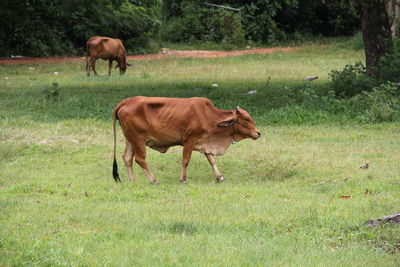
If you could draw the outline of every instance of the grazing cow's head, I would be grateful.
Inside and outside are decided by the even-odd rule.
[[[119,68],[120,69],[120,73],[121,75],[125,73],[127,68],[129,68],[127,67],[132,65],[130,64],[125,60],[127,59],[125,59],[121,61],[118,61],[118,63],[115,68]]]
[[[217,124],[218,127],[226,127],[233,126],[233,132],[232,130],[234,141],[240,141],[246,138],[258,139],[261,135],[256,126],[253,119],[247,111],[238,107],[234,111],[232,116]]]

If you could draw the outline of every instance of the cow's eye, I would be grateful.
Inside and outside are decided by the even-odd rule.
[[[247,122],[250,122],[250,119],[245,118],[244,120]]]

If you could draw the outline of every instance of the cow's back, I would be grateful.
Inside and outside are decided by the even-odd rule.
[[[124,48],[121,40],[107,37],[103,37],[97,36],[96,37],[92,37],[87,43],[87,47],[89,56],[94,56],[105,59],[116,58],[120,56],[124,56],[125,54],[125,50]]]

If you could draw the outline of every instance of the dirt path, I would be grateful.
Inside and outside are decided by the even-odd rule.
[[[275,48],[266,48],[252,49],[233,51],[223,51],[181,50],[171,50],[164,48],[162,50],[159,54],[137,55],[133,55],[127,56],[127,60],[148,60],[165,58],[172,57],[187,57],[210,58],[214,58],[232,56],[236,56],[246,54],[259,54],[272,53],[277,51],[281,51],[286,52],[293,50],[293,48],[287,47],[277,47]],[[0,59],[0,64],[20,64],[43,63],[70,62],[81,62],[85,60],[85,57],[60,57],[38,58],[27,58],[23,57],[21,58],[16,58]]]

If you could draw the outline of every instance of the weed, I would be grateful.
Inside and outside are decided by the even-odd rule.
[[[59,86],[56,82],[52,84],[52,87],[48,87],[44,88],[41,92],[44,96],[44,99],[50,101],[57,101],[59,98]]]

